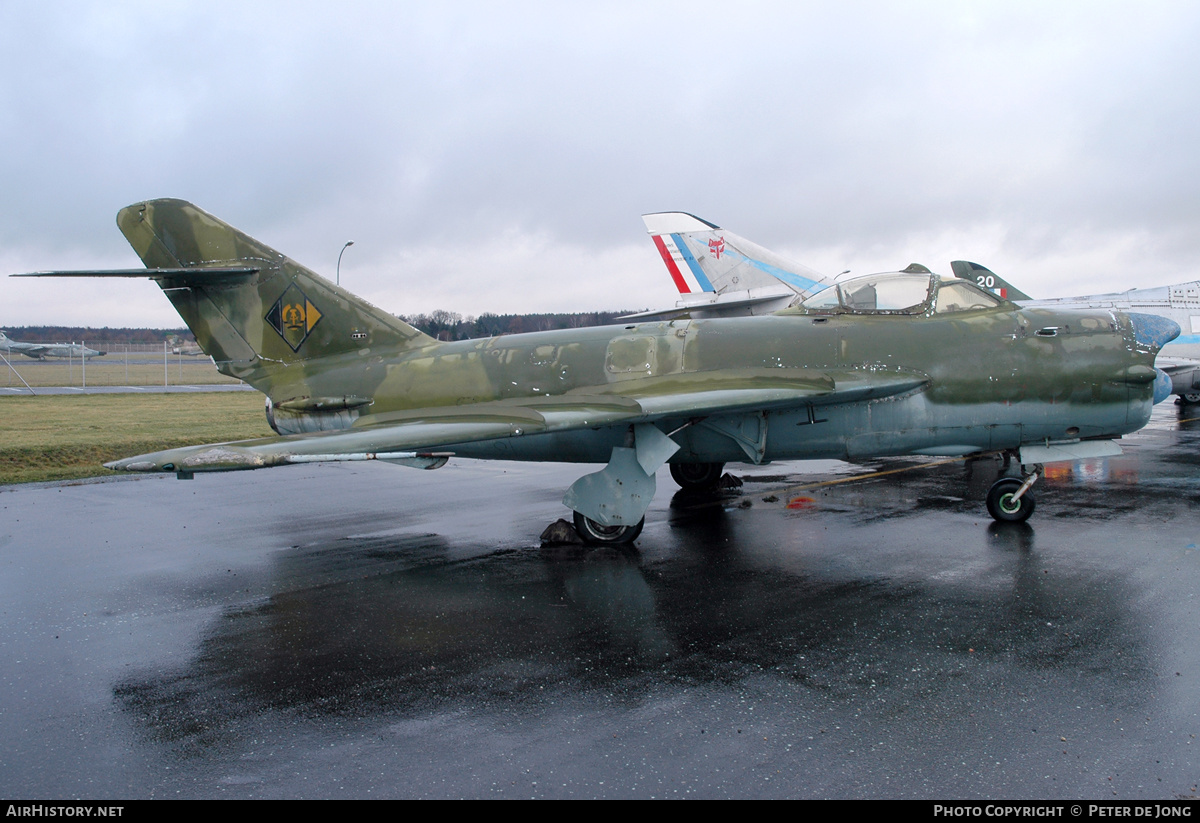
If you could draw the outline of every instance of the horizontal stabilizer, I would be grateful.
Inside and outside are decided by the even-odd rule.
[[[794,297],[790,296],[785,299],[779,294],[768,294],[762,296],[741,298],[726,300],[721,297],[693,302],[682,302],[672,309],[652,310],[619,316],[620,320],[648,321],[653,320],[669,320],[699,316],[707,317],[715,315],[732,316],[735,312],[750,315],[777,311],[787,307]],[[754,308],[764,307],[763,311],[755,313]]]
[[[105,270],[53,271],[38,272],[10,275],[16,277],[75,277],[98,278],[139,278],[162,279],[166,278],[184,280],[211,281],[231,277],[252,275],[260,271],[258,267],[240,267],[233,267],[146,268]]]

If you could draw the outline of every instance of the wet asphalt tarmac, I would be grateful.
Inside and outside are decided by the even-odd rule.
[[[455,461],[434,473],[377,465],[301,466],[183,481],[160,477],[0,488],[0,794],[26,798],[251,797],[609,797],[1170,798],[1195,795],[1200,774],[1200,422],[1164,403],[1148,429],[1124,441],[1126,456],[1059,467],[1036,488],[1039,508],[1028,526],[996,526],[981,504],[997,465],[953,462],[840,485],[806,485],[865,471],[915,467],[918,460],[731,467],[747,480],[740,495],[694,497],[678,494],[666,471],[636,550],[541,548],[537,535],[565,511],[561,493],[587,467]]]

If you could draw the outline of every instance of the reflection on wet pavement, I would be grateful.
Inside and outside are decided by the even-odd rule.
[[[1198,428],[1161,406],[1150,428],[1126,441],[1123,457],[1049,467],[1029,524],[995,524],[980,502],[1000,468],[999,461],[877,461],[865,466],[784,464],[738,470],[746,485],[718,496],[679,494],[663,479],[643,535],[629,550],[536,546],[536,534],[563,511],[557,500],[579,467],[457,463],[429,475],[384,467],[297,467],[259,476],[206,477],[186,484],[158,479],[9,489],[0,494],[4,575],[3,771],[11,794],[23,796],[386,797],[508,796],[1171,797],[1196,791],[1196,605]],[[869,480],[821,485],[828,480],[882,472]]]

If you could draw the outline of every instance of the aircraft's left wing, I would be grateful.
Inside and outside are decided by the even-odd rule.
[[[347,430],[178,448],[124,459],[105,464],[111,470],[139,472],[174,472],[185,478],[196,472],[248,470],[307,462],[381,460],[423,468],[435,468],[447,462],[446,446],[582,429],[652,422],[666,418],[695,419],[715,415],[829,404],[889,395],[920,388],[927,380],[924,375],[896,373],[885,377],[798,369],[789,375],[779,375],[778,370],[762,369],[759,373],[733,372],[708,372],[629,381],[564,395],[395,412],[361,417]]]
[[[124,459],[105,464],[107,468],[120,471],[149,472],[176,472],[185,476],[195,472],[248,470],[300,463],[369,460],[383,460],[421,468],[436,468],[446,462],[447,453],[436,451],[439,446],[501,439],[551,431],[609,425],[641,416],[638,404],[616,398],[579,397],[539,411],[532,404],[518,405],[502,401],[441,408],[423,409],[360,417],[351,428],[341,431],[294,435],[179,448]]]

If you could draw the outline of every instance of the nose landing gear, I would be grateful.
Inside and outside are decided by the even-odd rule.
[[[1042,472],[1041,466],[1037,466],[1030,474],[1023,478],[1011,477],[1001,477],[991,487],[985,500],[989,514],[998,522],[1024,522],[1033,514],[1036,502],[1029,490],[1039,478]]]

